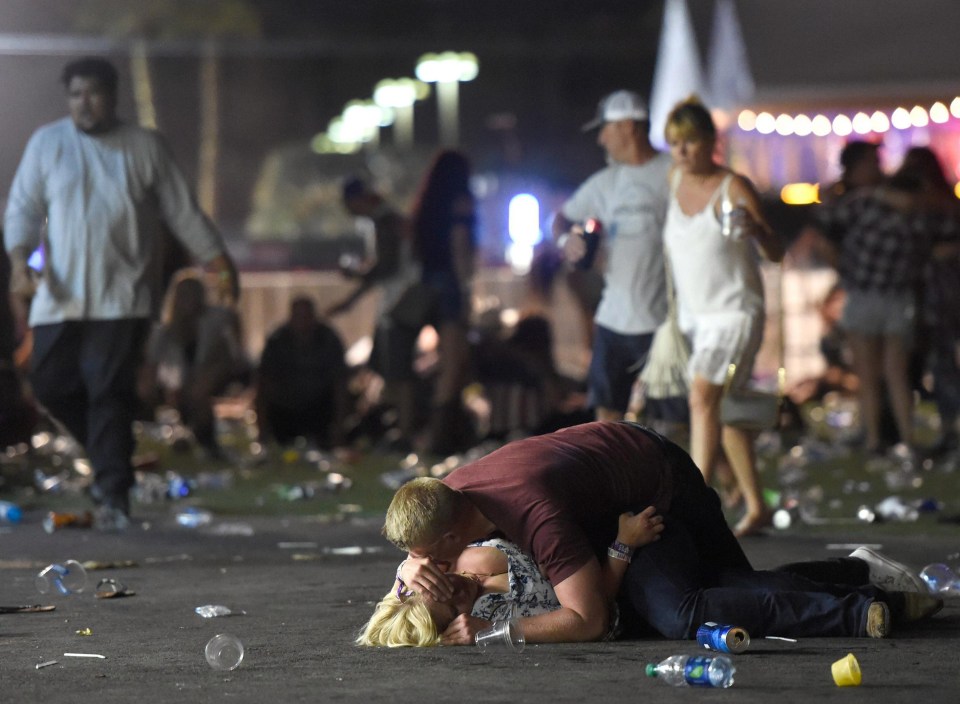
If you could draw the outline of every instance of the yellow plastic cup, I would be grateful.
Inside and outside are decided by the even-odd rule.
[[[861,683],[861,672],[858,661],[852,653],[848,653],[845,657],[834,662],[831,667],[833,678],[837,686],[841,687],[848,686],[859,686]]]

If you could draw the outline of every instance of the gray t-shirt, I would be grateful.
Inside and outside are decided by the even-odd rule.
[[[668,175],[672,160],[665,154],[660,154],[641,165],[614,163],[591,176],[564,205],[561,212],[568,220],[580,222],[592,217],[601,221],[604,229],[604,245],[607,249],[604,291],[595,318],[597,324],[620,334],[639,334],[653,332],[666,316],[666,300],[662,242],[662,231],[666,216],[669,194]]]

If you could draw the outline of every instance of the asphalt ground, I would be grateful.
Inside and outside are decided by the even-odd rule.
[[[698,654],[696,642],[655,639],[582,644],[530,645],[520,654],[487,654],[469,646],[416,649],[370,649],[354,647],[352,639],[390,583],[400,554],[381,538],[379,517],[276,516],[230,516],[199,529],[180,528],[172,517],[177,504],[134,505],[135,526],[120,535],[77,529],[48,534],[40,527],[41,511],[28,512],[23,524],[0,530],[0,605],[55,603],[54,612],[0,614],[0,702],[210,702],[603,701],[656,697],[656,701],[812,702],[957,702],[960,698],[957,652],[960,648],[960,598],[927,622],[895,631],[892,639],[804,639],[796,643],[756,640],[746,653],[733,656],[737,670],[733,687],[726,690],[674,688],[644,676],[644,665],[674,654]],[[756,567],[847,554],[857,544],[871,544],[918,569],[958,551],[958,536],[951,531],[918,532],[915,525],[903,529],[862,524],[819,530],[797,529],[744,540],[745,549]],[[38,571],[47,564],[71,559],[123,565],[90,570],[87,590],[70,596],[40,596],[33,581]],[[245,658],[235,671],[211,669],[204,657],[205,642],[217,633],[234,633],[245,646]],[[853,652],[863,671],[862,686],[839,688],[832,681],[830,663]],[[91,591],[102,578],[120,579],[135,596],[96,600]],[[221,604],[241,614],[206,620],[195,613],[196,606]],[[67,652],[104,655],[104,659],[64,657]],[[37,670],[37,663],[56,662]]]

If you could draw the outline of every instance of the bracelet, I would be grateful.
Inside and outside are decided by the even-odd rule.
[[[396,594],[397,598],[401,600],[414,594],[413,590],[408,588],[406,584],[401,577],[400,571],[407,560],[403,560],[398,566],[396,573],[395,578],[398,583]]]
[[[631,555],[633,554],[634,548],[623,543],[618,540],[616,540],[612,543],[611,547],[613,550]]]
[[[630,553],[620,551],[611,546],[607,549],[607,553],[608,557],[629,563],[631,562],[631,557]]]

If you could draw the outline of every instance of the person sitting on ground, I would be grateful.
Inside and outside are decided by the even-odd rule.
[[[812,586],[809,581],[787,574],[754,570],[726,523],[716,493],[706,486],[701,474],[684,450],[650,430],[628,422],[595,422],[516,441],[452,472],[445,479],[418,478],[400,487],[388,509],[383,534],[409,555],[397,574],[405,587],[438,601],[450,598],[455,592],[447,574],[468,544],[500,533],[534,558],[553,586],[561,608],[519,620],[528,642],[571,642],[595,640],[607,633],[609,622],[599,558],[610,547],[629,560],[618,601],[621,610],[643,621],[667,638],[694,638],[697,628],[707,620],[741,625],[753,635],[887,637],[894,622],[904,623],[937,611],[943,602],[928,595],[898,591],[885,592],[874,587]],[[664,517],[665,527],[658,540],[637,551],[611,544],[619,514],[651,505]],[[477,632],[490,623],[462,613],[442,632],[444,643],[471,644]]]
[[[347,369],[343,342],[336,332],[318,318],[314,302],[308,297],[297,297],[290,304],[289,320],[268,336],[256,374],[256,409],[261,440],[273,440],[285,446],[302,437],[318,447],[329,448],[341,443],[347,404]]]
[[[248,383],[250,365],[242,349],[239,317],[234,309],[208,303],[205,284],[201,274],[193,269],[183,269],[174,276],[168,294],[161,322],[155,325],[146,347],[145,363],[141,366],[139,389],[141,398],[149,403],[158,400],[177,409],[183,421],[192,431],[200,447],[212,458],[222,458],[222,451],[216,437],[213,399],[233,382]]]

